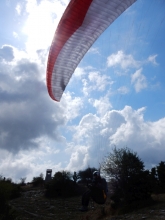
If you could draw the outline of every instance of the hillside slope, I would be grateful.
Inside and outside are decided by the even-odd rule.
[[[158,195],[153,197],[157,202],[156,204],[151,206],[134,211],[130,213],[126,214],[119,215],[118,211],[111,208],[110,201],[107,201],[104,206],[95,204],[91,202],[89,206],[89,211],[85,213],[80,212],[79,210],[81,203],[81,197],[67,198],[48,199],[44,197],[44,189],[36,188],[26,188],[22,193],[21,197],[10,201],[10,203],[17,213],[18,219],[23,220],[31,219],[40,220],[38,219],[45,220],[87,220],[95,220],[100,219],[109,220],[130,219],[139,220],[143,219],[156,220],[165,220],[165,195]]]

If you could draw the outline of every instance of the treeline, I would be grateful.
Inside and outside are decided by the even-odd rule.
[[[161,193],[165,193],[165,162],[161,161],[158,165],[158,166],[152,168],[150,172],[151,184],[152,192],[157,194]]]
[[[39,187],[37,186],[44,187],[46,189],[45,194],[46,197],[65,197],[76,196],[82,194],[86,188],[87,182],[90,180],[92,180],[93,174],[94,171],[98,169],[94,168],[92,168],[88,167],[87,169],[79,171],[80,172],[71,172],[63,170],[55,173],[50,181],[46,182],[44,181],[43,174],[39,174],[41,175],[37,177],[34,177],[31,183],[33,186],[34,187]]]
[[[125,204],[129,204],[135,201],[141,201],[150,200],[152,194],[165,193],[165,162],[161,161],[158,165],[152,168],[151,170],[145,169],[144,163],[135,152],[127,148],[116,149],[116,146],[103,160],[101,167],[101,174],[107,179],[109,187],[109,194],[110,198],[114,201],[117,207],[121,202],[121,201]],[[85,190],[85,186],[92,177],[93,171],[97,169],[88,167],[87,169],[76,172],[63,171],[59,171],[54,174],[51,181],[45,184],[46,191],[45,195],[48,197],[67,196],[73,196],[80,195]],[[36,186],[44,182],[43,176],[35,177],[32,182],[34,186]]]
[[[114,202],[114,207],[118,207],[122,204],[131,204],[134,202],[151,200],[151,194],[165,193],[165,162],[161,161],[158,165],[152,168],[151,170],[145,169],[144,163],[135,152],[127,148],[116,149],[116,147],[104,158],[100,168],[102,176],[106,177],[108,183],[109,189],[109,196]],[[45,197],[68,197],[81,195],[86,189],[87,182],[92,179],[92,175],[96,168],[87,167],[87,169],[76,172],[72,172],[64,170],[55,173],[50,181],[46,182],[43,174],[38,175],[40,176],[33,177],[32,181],[29,184],[33,187],[41,187],[45,189]],[[0,175],[0,219],[6,219],[1,217],[11,215],[9,219],[14,219],[14,213],[8,204],[8,200],[21,196],[21,186],[27,185],[25,182],[26,178],[20,178],[20,184],[13,183],[11,179],[6,179]]]

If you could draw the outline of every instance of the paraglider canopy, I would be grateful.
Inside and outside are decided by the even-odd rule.
[[[81,60],[86,53],[95,41],[112,22],[125,11],[128,7],[132,5],[136,0],[71,0],[62,17],[55,32],[55,34],[50,48],[47,65],[47,86],[48,92],[51,98],[56,101],[60,101],[63,93],[73,73]]]

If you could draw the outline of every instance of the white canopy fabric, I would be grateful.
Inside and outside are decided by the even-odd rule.
[[[63,93],[71,77],[79,63],[83,57],[92,45],[96,40],[104,31],[116,19],[129,7],[137,0],[71,0],[62,17],[59,23],[53,39],[49,54],[47,66],[47,84],[48,92],[51,98],[56,101],[60,101]]]

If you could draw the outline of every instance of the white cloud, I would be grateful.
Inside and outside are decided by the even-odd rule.
[[[125,86],[123,86],[117,89],[117,91],[121,94],[128,94],[129,92],[129,88]]]
[[[99,51],[99,49],[95,47],[91,47],[88,51],[88,53],[96,54],[100,54]]]
[[[83,106],[83,102],[82,98],[78,97],[73,98],[69,92],[65,93],[64,93],[62,98],[61,101],[61,106],[64,110],[64,117],[67,118],[67,121],[71,121],[71,120],[76,118],[80,114],[80,110],[81,110]]]
[[[70,169],[77,167],[77,170],[83,164],[84,168],[83,154],[86,162],[86,166],[89,165],[98,167],[99,164],[102,160],[106,153],[110,151],[114,145],[120,148],[127,146],[135,151],[144,162],[151,167],[153,163],[158,164],[164,157],[165,151],[164,147],[165,137],[164,133],[165,127],[165,117],[155,122],[149,122],[144,120],[144,113],[146,109],[145,107],[139,108],[141,109],[134,110],[129,106],[125,106],[125,108],[120,111],[112,110],[108,112],[103,116],[98,117],[90,113],[83,117],[79,124],[75,129],[75,132],[73,141],[72,146],[74,146],[74,150],[72,148],[69,166]],[[157,156],[155,158],[154,156],[155,151]]]
[[[124,146],[129,145],[131,148],[135,146],[131,146],[130,145],[131,141],[132,143],[135,142],[134,144],[135,145],[139,146],[137,145],[139,144],[135,144],[138,140],[139,143],[141,140],[139,139],[140,137],[142,134],[143,136],[145,130],[143,130],[146,125],[144,121],[143,114],[145,110],[145,108],[141,108],[137,110],[133,110],[130,106],[125,106],[125,107],[122,111],[118,112],[124,119],[123,123],[120,123],[120,124],[112,136],[110,137],[111,143],[112,144],[119,146],[123,143]],[[143,137],[142,141],[145,141],[146,141]],[[140,135],[139,137],[139,133]]]
[[[57,171],[61,169],[61,164],[57,159],[59,156],[60,151],[56,149],[54,149],[46,144],[46,139],[42,138],[40,140],[40,147],[37,148],[39,149],[34,149],[30,151],[19,151],[17,155],[13,155],[12,153],[2,149],[0,149],[0,155],[1,153],[0,161],[1,163],[0,174],[6,177],[7,178],[11,177],[13,181],[15,181],[19,182],[21,177],[27,177],[26,182],[31,181],[32,181],[33,177],[38,176],[42,173],[45,175],[46,169],[50,168],[53,169],[53,172]],[[50,156],[56,158],[56,162],[50,160]]]
[[[142,72],[142,68],[138,70],[133,74],[131,76],[131,83],[134,85],[135,89],[135,90],[137,93],[146,88],[147,88],[147,80],[145,76],[140,72]]]
[[[124,122],[125,124],[125,119],[121,113],[121,111],[113,110],[109,111],[101,118],[101,123],[103,127],[102,132],[103,132],[102,134],[106,136],[108,136],[108,138],[116,132],[119,126],[120,127]]]
[[[83,91],[84,95],[89,95],[91,91],[101,91],[101,92],[105,91],[105,90],[108,85],[112,85],[113,83],[113,82],[110,77],[104,74],[99,73],[101,72],[91,71],[93,72],[89,72],[88,77],[89,78],[85,79],[82,80],[83,84]]]
[[[73,78],[74,76],[80,78],[86,74],[86,73],[84,68],[77,67],[75,70],[74,75],[73,73]]]
[[[18,15],[22,14],[21,13],[21,5],[18,3],[15,9],[16,9]]]
[[[104,91],[106,87],[110,82],[110,77],[105,75],[102,75],[98,72],[90,72],[88,77],[90,82],[93,83],[93,89],[96,90],[100,91]]]
[[[134,68],[132,67],[137,68],[139,65],[139,61],[136,61],[131,54],[127,55],[123,53],[125,52],[121,51],[118,51],[115,55],[114,53],[107,58],[107,65],[108,67],[119,66],[123,69],[130,68]]]
[[[68,170],[77,171],[79,168],[80,170],[80,164],[81,166],[81,170],[86,168],[87,164],[88,164],[89,160],[88,150],[86,146],[76,146],[76,148],[72,154],[71,155],[69,163],[66,168]]]
[[[1,122],[0,126],[1,140],[1,144],[0,148],[16,153],[23,149],[31,149],[39,147],[37,142],[36,144],[36,139],[43,135],[45,135],[57,141],[61,142],[65,142],[64,137],[60,134],[59,128],[65,124],[68,119],[65,116],[65,109],[62,105],[57,105],[57,103],[50,101],[46,88],[45,81],[42,81],[40,77],[40,69],[38,63],[25,59],[16,60],[15,56],[14,58],[13,48],[9,46],[1,49],[1,53],[3,60],[15,60],[11,62],[0,62],[0,66],[1,70],[0,75],[1,79],[0,84],[0,101],[1,105],[0,112],[0,118]],[[72,111],[73,115],[70,114],[68,117],[72,118],[77,116],[77,112],[81,105],[79,99],[74,99],[71,106],[77,109]],[[53,115],[56,115],[55,120],[53,120]]]
[[[100,120],[98,116],[94,115],[91,113],[88,114],[84,116],[83,116],[78,126],[76,126],[76,131],[73,137],[74,142],[78,144],[79,145],[83,145],[85,142],[85,144],[87,147],[92,140],[93,134],[94,129],[95,130],[98,130],[100,125],[99,124],[99,120]]]
[[[24,78],[24,74],[29,66],[32,64],[38,68],[37,77],[40,81],[44,81],[45,83],[45,76],[46,68],[45,64],[47,52],[44,50],[38,50],[37,52],[37,56],[35,59],[31,57],[28,53],[22,50],[17,49],[17,48],[10,45],[3,45],[1,49],[0,47],[0,60],[3,59],[3,68],[2,66],[2,62],[0,65],[1,65],[1,69],[4,73],[4,71],[8,72],[12,78],[15,76],[17,77],[15,79],[19,80]],[[17,68],[23,65],[25,65],[23,66],[21,71],[18,71],[14,68]],[[29,73],[26,75],[30,77],[30,73],[26,72]],[[37,75],[35,74],[34,74],[33,77]],[[18,74],[19,72],[19,76]]]
[[[9,45],[3,45],[0,49],[0,62],[2,60],[7,62],[11,62],[14,58],[14,54],[13,47]]]
[[[155,65],[159,65],[158,64],[156,61],[157,54],[155,55],[150,55],[147,60],[150,62]]]
[[[157,54],[155,55],[151,55],[146,59],[142,61],[135,60],[133,56],[130,54],[126,54],[121,50],[116,53],[111,54],[107,59],[107,66],[110,67],[119,67],[123,69],[123,71],[127,71],[127,69],[132,68],[141,68],[139,67],[145,64],[151,63],[155,65],[159,65],[158,64],[156,61]],[[126,73],[124,72],[117,72],[118,75],[123,75]]]
[[[92,105],[96,108],[96,110],[99,115],[106,115],[104,114],[112,108],[112,106],[110,102],[108,97],[106,96],[104,97],[99,98],[101,99],[93,99],[89,100]]]
[[[115,145],[120,148],[126,146],[132,149],[147,163],[151,166],[154,163],[159,163],[165,153],[163,146],[165,141],[164,131],[165,129],[165,117],[155,122],[149,122],[144,120],[145,107],[135,110],[128,106],[120,111],[114,110],[107,111],[104,115],[97,116],[91,113],[84,115],[81,119],[79,125],[73,127],[72,131],[73,133],[73,138],[70,143],[68,139],[60,145],[55,144],[56,147],[53,147],[54,143],[52,136],[52,141],[49,136],[40,136],[40,138],[35,138],[34,141],[38,144],[38,148],[31,148],[31,151],[25,149],[15,154],[3,149],[0,149],[0,158],[1,166],[0,173],[7,177],[11,177],[15,180],[19,180],[20,177],[27,177],[27,181],[31,181],[33,177],[39,175],[41,172],[45,174],[46,169],[49,168],[53,169],[53,172],[64,169],[72,171],[83,169],[87,167],[88,165],[98,167],[103,158]],[[56,121],[61,115],[61,108],[56,113]],[[6,133],[1,133],[2,138],[9,134]],[[155,152],[157,156],[154,158]],[[74,108],[73,104],[72,108]]]

